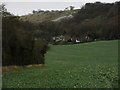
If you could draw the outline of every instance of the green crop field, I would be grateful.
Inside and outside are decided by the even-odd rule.
[[[3,88],[117,88],[118,86],[117,81],[118,83],[118,41],[116,40],[112,40],[110,41],[101,41],[88,43],[69,45],[52,45],[50,49],[45,56],[46,60],[46,65],[42,67],[35,67],[22,69],[4,76],[3,79]]]

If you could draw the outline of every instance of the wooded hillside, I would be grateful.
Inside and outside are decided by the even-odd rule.
[[[41,38],[49,42],[54,42],[53,37],[58,38],[56,37],[64,36],[64,42],[65,42],[71,39],[73,40],[72,42],[76,41],[74,40],[78,40],[81,42],[91,41],[102,40],[110,40],[119,39],[120,37],[120,33],[118,29],[118,18],[120,15],[120,14],[118,11],[118,6],[120,2],[110,3],[106,3],[97,2],[93,3],[86,3],[82,8],[78,10],[62,11],[57,11],[53,13],[54,12],[50,12],[39,14],[34,14],[27,16],[23,16],[27,19],[24,20],[28,19],[26,22],[25,28],[27,28],[27,30],[33,32],[35,37],[37,38]],[[74,17],[70,18],[64,18],[59,21],[52,21],[53,18],[51,18],[48,16],[54,17],[54,14],[56,15],[55,17],[59,17],[59,19],[62,14],[57,15],[59,14],[57,13],[63,13],[67,16],[71,15]],[[31,18],[32,20],[34,15],[35,19],[34,20],[38,21],[36,20],[40,21],[40,23],[38,23],[31,22]],[[39,16],[42,16],[40,17],[47,20],[43,20],[42,23],[39,19]],[[71,12],[75,12],[74,14],[70,14]],[[67,13],[68,12],[70,13]],[[66,13],[68,14],[65,14]]]

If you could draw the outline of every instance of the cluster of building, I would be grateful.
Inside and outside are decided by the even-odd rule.
[[[59,36],[53,37],[53,41],[56,42],[58,42],[67,41],[69,44],[70,42],[73,43],[71,42],[76,43],[81,43],[85,41],[90,41],[90,37],[86,36],[83,38],[74,37],[74,38],[66,36],[61,35]]]

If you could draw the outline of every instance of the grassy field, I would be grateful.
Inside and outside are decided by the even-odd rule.
[[[46,55],[46,65],[42,67],[35,67],[22,69],[4,76],[3,79],[3,88],[106,88],[119,87],[117,86],[118,78],[118,41],[116,40],[112,40],[114,41],[103,41],[87,43],[82,44],[68,45],[56,45],[52,46]]]

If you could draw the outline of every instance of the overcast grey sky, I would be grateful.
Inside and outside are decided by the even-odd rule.
[[[48,0],[38,0],[40,1],[36,0],[28,0],[30,1],[26,0],[15,0],[17,1],[13,0],[2,0],[2,3],[3,1],[6,5],[7,10],[15,15],[24,15],[32,12],[32,10],[42,9],[43,10],[63,10],[67,7],[71,5],[75,7],[77,9],[81,9],[79,8],[85,4],[85,3],[90,2],[94,2],[98,1],[103,2],[108,2],[106,3],[110,2],[108,3],[119,1],[117,0],[72,0],[74,1],[68,0],[70,1],[66,0],[59,0],[53,1],[55,0],[49,0],[49,3]]]

